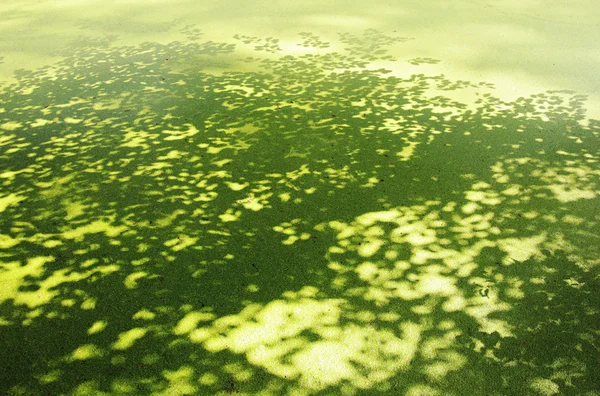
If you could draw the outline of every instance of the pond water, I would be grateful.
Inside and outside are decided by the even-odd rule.
[[[600,319],[600,224],[600,10],[593,1],[358,1],[350,2],[218,1],[0,1],[0,264],[0,393],[14,395],[379,395],[509,395],[600,394]]]

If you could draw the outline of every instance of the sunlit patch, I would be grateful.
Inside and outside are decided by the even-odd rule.
[[[480,202],[487,205],[499,205],[503,200],[499,198],[499,194],[495,192],[477,191],[466,191],[466,199],[473,202]],[[508,195],[514,195],[518,194],[518,190],[514,193]],[[468,211],[464,212],[468,214]]]
[[[379,267],[373,263],[371,262],[365,262],[357,266],[355,270],[361,279],[366,279],[364,280],[372,279],[376,277],[379,271]]]
[[[8,131],[13,131],[23,127],[23,123],[15,121],[10,121],[0,124],[0,129]]]
[[[194,125],[190,124],[182,124],[182,129],[174,130],[163,130],[162,133],[169,135],[163,139],[167,141],[186,139],[193,136],[199,132],[199,131]],[[184,126],[188,129],[183,129]]]
[[[291,194],[287,192],[286,193],[282,193],[278,195],[279,199],[283,202],[288,202],[291,198]]]
[[[210,191],[211,192],[203,193],[199,194],[196,198],[192,199],[195,201],[205,202],[209,202],[215,200],[218,196],[218,194],[219,193]]]
[[[195,245],[199,238],[195,237],[190,237],[185,235],[181,235],[173,239],[165,241],[164,245],[171,248],[174,251],[180,251]]]
[[[138,280],[147,277],[147,273],[143,271],[139,271],[130,274],[125,278],[123,282],[126,288],[130,289],[134,289],[138,287]]]
[[[246,135],[251,135],[261,130],[261,128],[256,126],[252,124],[245,124],[240,127],[235,127],[224,129],[225,133],[229,134],[233,134],[238,133]],[[247,148],[250,146],[246,146],[244,147],[238,147],[241,148]],[[230,148],[234,148],[236,146],[229,146]]]
[[[559,385],[555,382],[549,379],[542,378],[538,378],[531,379],[529,383],[529,388],[534,391],[541,395],[548,396],[554,395],[560,393],[560,389]]]
[[[14,205],[18,205],[18,204],[26,199],[26,197],[12,193],[11,194],[5,195],[1,197],[0,198],[0,213],[4,212],[9,206]],[[0,174],[0,178],[4,176]]]
[[[194,311],[189,313],[183,318],[178,322],[173,331],[175,334],[180,335],[184,334],[189,333],[196,328],[199,323],[212,320],[216,317],[214,314],[207,312],[198,312]]]
[[[230,348],[233,352],[246,354],[250,362],[264,367],[273,374],[281,377],[298,379],[303,387],[316,390],[347,381],[363,389],[386,379],[399,369],[406,368],[415,351],[419,338],[419,327],[409,323],[402,323],[404,338],[398,338],[390,332],[379,331],[370,326],[364,327],[353,325],[340,328],[336,326],[340,312],[341,300],[314,300],[314,291],[306,290],[297,293],[287,292],[288,299],[273,301],[263,307],[256,305],[247,308],[238,315],[216,319],[211,327],[194,330],[189,336],[201,341],[211,352]],[[303,337],[305,331],[315,332],[323,339],[312,342]],[[195,322],[185,330],[196,326]]]
[[[436,241],[435,231],[431,230],[423,230],[423,232],[412,232],[405,237],[405,240],[409,243],[414,246],[418,246],[427,245],[432,243]]]
[[[133,319],[146,320],[153,320],[156,316],[156,314],[146,309],[142,309],[134,314],[132,317]]]
[[[380,239],[376,239],[372,238],[367,240],[358,247],[357,252],[360,256],[365,257],[370,257],[377,253],[381,247],[385,242]]]
[[[3,234],[0,234],[0,249],[8,249],[13,247],[17,245],[21,242],[19,239],[12,238],[11,236]]]
[[[396,153],[396,156],[401,157],[399,158],[403,161],[408,161],[413,157],[415,150],[420,142],[408,142],[406,146],[400,151]]]
[[[157,157],[157,159],[161,161],[181,159],[182,158],[187,154],[179,150],[170,150],[170,151],[165,154],[165,155]]]
[[[134,148],[138,147],[144,149],[150,149],[152,140],[158,136],[158,134],[154,134],[144,131],[138,131],[130,129],[124,134],[122,140],[121,147],[127,147]]]
[[[70,200],[66,200],[62,202],[65,207],[67,212],[66,220],[71,220],[78,217],[83,215],[86,212],[87,206],[77,202],[74,202]]]
[[[104,352],[101,348],[94,344],[85,344],[87,345],[82,345],[72,352],[70,359],[77,360],[85,360],[97,358],[101,358],[104,354]]]
[[[242,206],[246,209],[254,211],[259,211],[265,207],[266,206],[261,203],[260,203],[258,199],[250,199],[242,202]]]
[[[511,309],[511,305],[503,302],[493,301],[485,297],[480,297],[478,305],[472,305],[464,309],[464,311],[478,321],[482,332],[491,333],[497,332],[503,337],[513,336],[514,326],[501,319],[495,319],[494,316],[501,312],[509,311]]]
[[[127,378],[115,378],[111,384],[111,388],[112,392],[119,394],[131,394],[136,392],[139,388],[137,381]]]
[[[8,299],[15,299],[17,303],[24,303],[29,300],[28,296],[18,293],[19,287],[23,284],[25,277],[32,277],[37,278],[43,273],[45,264],[54,261],[53,257],[42,257],[29,258],[24,266],[19,262],[13,262],[3,263],[0,269],[0,273],[2,276],[2,286],[0,289],[0,302],[6,301]]]
[[[193,343],[200,344],[206,341],[212,337],[214,336],[210,330],[211,329],[203,328],[200,328],[190,331],[189,336],[190,341]]]
[[[585,222],[585,219],[582,218],[578,216],[570,215],[564,215],[561,220],[565,223],[575,225],[579,225]]]
[[[467,300],[463,297],[459,295],[452,295],[454,296],[449,296],[449,297],[444,303],[442,306],[443,309],[448,312],[454,312],[459,311],[464,309],[468,304]]]
[[[592,199],[597,197],[600,191],[592,190],[586,190],[566,185],[548,185],[547,187],[554,195],[556,199],[560,201],[565,203],[577,201],[583,199]]]
[[[220,215],[219,216],[220,220],[225,223],[230,222],[237,221],[240,219],[242,212],[240,211],[235,211],[231,209],[227,209],[227,210],[224,214]]]
[[[48,384],[59,381],[62,374],[61,370],[55,369],[44,374],[40,375],[39,380],[41,384]]]
[[[88,334],[90,335],[98,333],[104,330],[106,327],[108,323],[105,321],[97,321],[92,324],[92,325],[87,331]]]
[[[148,329],[144,328],[140,328],[138,327],[119,334],[117,341],[112,344],[112,349],[117,350],[126,350],[130,348],[134,345],[136,341],[142,338],[147,333]]]
[[[114,99],[110,99],[95,101],[93,105],[93,109],[97,111],[106,110],[116,110],[120,108],[122,103],[123,99],[115,98]]]
[[[505,260],[505,264],[512,264],[514,261],[521,262],[525,261],[532,257],[539,256],[541,253],[541,246],[548,238],[547,233],[544,232],[534,236],[522,238],[509,238],[498,240],[498,246],[507,253],[507,257]]]
[[[447,350],[439,352],[436,356],[436,360],[437,361],[425,368],[425,373],[430,377],[436,380],[442,380],[449,372],[461,369],[467,362],[467,358],[457,352]]]
[[[352,353],[348,347],[340,343],[325,341],[320,341],[312,344],[292,358],[292,362],[296,368],[302,372],[301,383],[302,385],[311,389],[322,389],[339,382],[345,379],[349,379],[355,376],[355,370],[353,365],[348,361]]]
[[[197,394],[197,386],[192,382],[195,382],[193,378],[195,371],[191,366],[183,366],[176,370],[164,370],[163,376],[168,382],[166,390],[162,392],[157,392],[156,395],[176,395]]]
[[[421,275],[419,282],[416,287],[416,289],[425,295],[430,294],[436,294],[450,296],[454,294],[457,290],[452,279],[448,277],[431,274]]]
[[[15,142],[17,136],[13,134],[11,134],[3,133],[0,137],[0,147],[7,146],[11,146],[16,143]],[[0,177],[4,177],[3,174],[0,174]]]
[[[71,117],[66,117],[64,120],[65,123],[70,124],[77,124],[82,122],[83,120],[84,119],[79,119]]]
[[[230,182],[226,182],[226,183],[231,190],[235,191],[239,191],[249,186],[249,183],[244,183]]]
[[[406,396],[435,396],[442,395],[443,392],[429,385],[423,384],[418,384],[414,385],[411,385],[407,392],[406,391]]]
[[[212,385],[218,382],[218,376],[211,372],[205,372],[200,376],[199,381],[201,384],[206,385]]]
[[[76,303],[77,302],[73,299],[63,299],[60,303],[61,306],[69,308],[73,307]]]
[[[174,223],[173,222],[177,220],[177,218],[187,213],[186,212],[186,211],[182,209],[177,209],[172,212],[161,217],[156,219],[154,222],[157,226],[161,227],[165,227],[170,225]],[[149,222],[148,225],[152,225],[152,221]]]
[[[87,298],[82,302],[80,307],[81,307],[82,310],[91,310],[95,309],[97,301],[97,299],[95,298]]]
[[[461,211],[465,214],[471,214],[477,211],[480,207],[477,203],[473,202],[470,202],[462,206]]]
[[[69,230],[62,233],[63,238],[68,239],[80,240],[87,234],[103,233],[110,237],[111,236],[116,236],[120,234],[129,228],[125,226],[114,226],[109,222],[102,220],[97,220],[85,225],[81,226],[74,229]]]

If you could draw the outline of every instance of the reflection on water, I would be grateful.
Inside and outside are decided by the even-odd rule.
[[[0,297],[0,347],[9,358],[0,363],[0,391],[10,394],[246,394],[250,395],[403,394],[594,394],[598,388],[599,327],[598,268],[600,121],[585,118],[587,96],[575,91],[549,89],[513,100],[495,97],[496,84],[478,79],[456,79],[430,72],[446,62],[443,54],[400,57],[398,49],[417,40],[408,34],[372,28],[354,29],[329,38],[301,29],[293,39],[243,32],[214,41],[203,26],[179,21],[161,25],[164,32],[178,31],[178,40],[121,44],[118,35],[72,40],[55,65],[18,71],[0,91]],[[398,62],[425,73],[408,73],[384,67]],[[154,27],[141,24],[131,31]]]

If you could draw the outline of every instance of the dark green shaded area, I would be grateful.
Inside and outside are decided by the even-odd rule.
[[[443,96],[426,95],[429,90],[448,91],[490,88],[488,84],[417,75],[402,79],[367,67],[374,58],[387,59],[385,47],[403,40],[370,30],[362,36],[342,37],[347,51],[272,58],[242,58],[258,71],[209,73],[203,68],[228,65],[236,48],[230,44],[209,42],[158,44],[112,48],[109,41],[75,43],[80,51],[55,67],[19,73],[18,82],[0,92],[1,206],[0,277],[7,286],[0,305],[1,394],[285,394],[296,391],[300,394],[595,394],[598,390],[599,306],[597,264],[600,122],[582,123],[584,98],[571,92],[549,92],[507,103],[484,93],[474,109]],[[327,351],[338,346],[349,355],[330,364],[347,363],[344,373],[324,372],[321,378],[305,364],[317,345]],[[240,36],[236,38],[269,53],[277,53],[277,39]],[[326,49],[329,45],[310,33],[302,33],[298,45]],[[249,325],[260,342],[234,340]],[[524,245],[533,250],[523,261],[510,255]],[[484,326],[490,320],[511,332],[503,335]],[[418,339],[405,345],[410,329],[418,329]],[[471,311],[492,308],[482,321]],[[277,336],[265,337],[270,328]]]

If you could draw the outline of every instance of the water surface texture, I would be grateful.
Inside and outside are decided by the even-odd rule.
[[[600,31],[600,10],[595,1],[302,1],[0,1],[0,395],[600,395]]]

